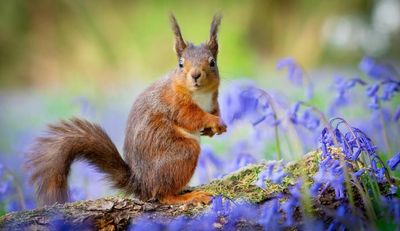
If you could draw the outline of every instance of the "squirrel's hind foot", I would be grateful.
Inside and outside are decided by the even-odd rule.
[[[191,192],[179,195],[172,195],[166,196],[160,199],[160,202],[164,204],[210,204],[212,200],[212,195],[208,193],[201,191],[193,191]]]

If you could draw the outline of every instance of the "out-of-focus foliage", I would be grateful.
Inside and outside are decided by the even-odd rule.
[[[220,10],[224,16],[220,35],[221,51],[220,60],[221,72],[227,77],[232,78],[244,75],[259,75],[278,58],[289,55],[301,60],[308,69],[321,64],[341,64],[354,63],[363,55],[383,56],[394,58],[398,57],[400,46],[398,42],[400,38],[400,4],[397,0],[369,1],[360,0],[350,1],[287,0],[283,1],[265,1],[259,0],[241,1],[96,1],[40,0],[36,1],[18,0],[6,0],[0,2],[0,83],[2,88],[9,86],[55,86],[76,88],[77,83],[105,86],[122,82],[157,78],[175,65],[176,59],[172,51],[172,34],[169,27],[168,15],[170,11],[175,13],[182,28],[184,38],[199,43],[207,39],[211,16]]]

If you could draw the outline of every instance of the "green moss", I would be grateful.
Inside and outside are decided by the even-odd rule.
[[[284,170],[287,174],[280,184],[275,184],[269,181],[266,181],[266,188],[265,190],[255,185],[259,174],[269,163],[278,163],[275,161],[270,161],[259,164],[250,165],[236,172],[230,174],[221,179],[214,180],[209,184],[200,187],[199,189],[215,195],[220,195],[235,200],[239,199],[255,203],[259,203],[273,197],[279,193],[287,191],[290,186],[294,185],[298,178],[301,177],[305,178],[306,184],[311,184],[313,177],[318,170],[318,166],[320,151],[313,151],[304,156],[304,158],[296,162],[286,164]],[[275,167],[273,171],[277,170]]]

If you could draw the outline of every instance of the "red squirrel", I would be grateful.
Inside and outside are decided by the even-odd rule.
[[[68,177],[71,165],[76,160],[83,160],[94,166],[99,171],[105,173],[106,177],[114,187],[120,189],[126,193],[134,195],[142,200],[157,200],[165,204],[198,203],[209,203],[212,198],[208,193],[197,191],[181,194],[182,190],[188,183],[195,171],[200,153],[200,135],[211,136],[225,132],[227,128],[220,116],[220,112],[217,99],[220,80],[217,64],[218,45],[217,36],[221,19],[221,15],[215,15],[212,21],[209,40],[201,45],[195,45],[184,40],[175,17],[171,14],[170,19],[175,39],[175,51],[178,58],[178,66],[163,78],[154,83],[138,96],[132,107],[128,118],[124,145],[123,150],[124,158],[121,157],[116,147],[103,129],[98,125],[82,119],[75,118],[48,126],[47,135],[38,138],[28,156],[27,165],[31,173],[31,181],[35,186],[38,202],[42,205],[49,205],[68,201]]]

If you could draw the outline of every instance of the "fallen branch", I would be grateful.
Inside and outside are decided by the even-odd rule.
[[[56,204],[52,206],[28,211],[15,212],[7,214],[0,218],[0,230],[46,230],[59,229],[63,227],[82,227],[90,229],[107,230],[124,230],[140,218],[155,220],[159,223],[168,223],[170,218],[177,217],[182,215],[191,217],[195,217],[208,209],[209,205],[164,205],[154,202],[144,202],[134,199],[119,197],[109,197],[96,200],[91,200],[62,204]],[[215,180],[206,185],[200,186],[192,189],[204,190],[214,195],[220,195],[231,200],[244,200],[253,203],[259,204],[272,198],[279,194],[283,194],[288,193],[288,188],[294,185],[297,180],[300,176],[306,176],[305,182],[312,183],[312,178],[318,169],[319,155],[319,151],[314,151],[304,156],[302,160],[285,165],[284,169],[287,174],[280,184],[274,184],[268,181],[266,189],[261,189],[255,185],[258,175],[267,164],[278,163],[273,161],[248,166],[230,174],[220,179]],[[323,208],[329,207],[334,208],[338,206],[341,202],[335,200],[334,192],[328,189],[325,193],[314,200],[314,211],[318,214],[323,214]]]

